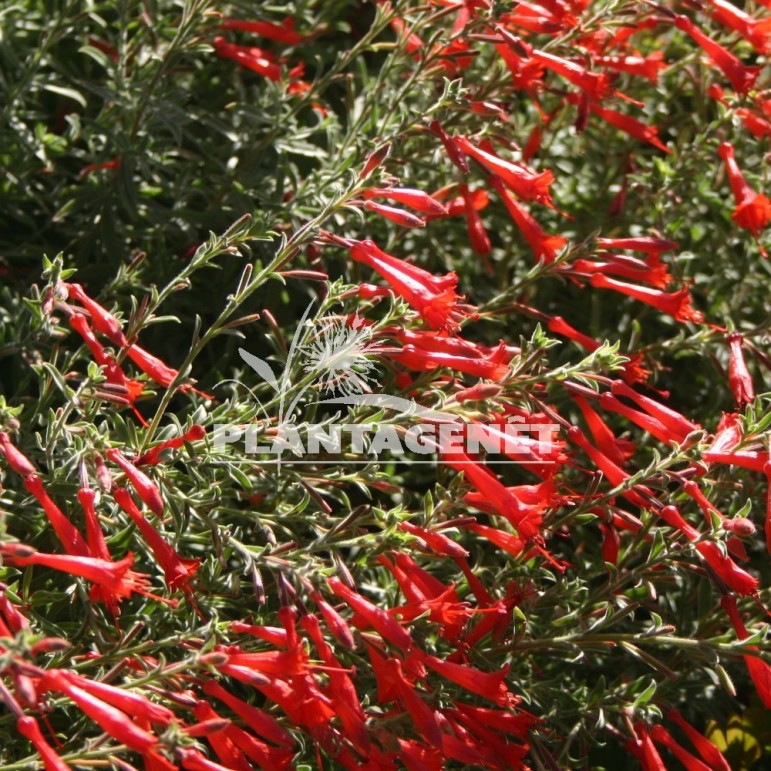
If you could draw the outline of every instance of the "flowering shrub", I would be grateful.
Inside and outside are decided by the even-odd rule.
[[[0,761],[4,769],[98,767],[163,769],[402,768],[762,768],[771,742],[771,661],[764,638],[769,598],[771,535],[766,227],[771,217],[764,162],[771,130],[770,17],[762,5],[569,1],[291,2],[280,7],[192,0],[107,4],[22,2],[1,10],[2,153],[0,395]]]

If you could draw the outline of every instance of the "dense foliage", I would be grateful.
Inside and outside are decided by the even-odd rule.
[[[17,0],[0,8],[0,558],[0,764],[3,769],[112,767],[121,769],[442,768],[763,768],[771,748],[771,660],[767,641],[771,543],[768,259],[763,245],[771,204],[763,193],[769,175],[771,3],[520,0],[253,3],[204,0]],[[503,453],[437,443],[433,455],[400,456],[391,444],[299,454],[288,428],[341,422],[400,438],[450,420],[487,439],[513,425],[529,425]],[[347,407],[319,403],[339,393],[354,401]]]

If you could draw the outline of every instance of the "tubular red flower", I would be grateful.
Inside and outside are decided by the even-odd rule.
[[[746,95],[754,85],[760,71],[760,67],[748,67],[742,64],[740,60],[708,36],[700,29],[686,16],[678,14],[675,18],[675,26],[690,36],[705,52],[722,71],[737,92]]]
[[[28,619],[20,612],[18,608],[7,596],[4,588],[0,588],[0,611],[5,618],[9,628],[9,632],[8,636],[12,636],[11,632],[15,634],[25,629],[29,629],[30,625]]]
[[[651,306],[681,322],[691,321],[700,324],[704,319],[702,314],[692,308],[690,294],[687,287],[672,293],[667,293],[660,290],[637,286],[612,279],[602,274],[592,274],[590,282],[593,287],[610,289],[638,300]]]
[[[730,183],[735,200],[735,207],[732,218],[740,227],[747,230],[757,239],[760,232],[766,228],[771,219],[771,201],[765,195],[757,193],[750,187],[736,161],[733,146],[727,142],[722,142],[717,151],[725,164]],[[765,250],[761,247],[762,253],[766,256]]]
[[[651,729],[650,734],[654,741],[668,748],[678,759],[688,771],[715,771],[686,750],[676,742],[669,732],[661,725],[654,725]]]
[[[73,313],[69,320],[71,327],[80,334],[90,351],[97,364],[103,368],[107,382],[119,388],[124,392],[125,398],[134,409],[134,413],[142,424],[146,426],[146,422],[135,406],[136,399],[143,393],[143,385],[138,381],[128,378],[111,354],[107,352],[102,344],[97,340],[84,315],[79,313]]]
[[[70,771],[71,767],[60,758],[52,747],[48,744],[43,736],[37,721],[32,717],[28,715],[23,715],[17,719],[16,726],[19,733],[30,741],[43,760],[46,771]]]
[[[467,160],[456,144],[455,140],[446,133],[441,125],[438,121],[433,120],[430,125],[431,131],[437,135],[442,143],[451,161],[465,174],[470,174],[470,168]]]
[[[352,631],[346,621],[334,607],[324,600],[319,592],[315,591],[310,595],[320,611],[330,632],[339,643],[350,650],[355,649],[355,642]]]
[[[146,697],[134,691],[118,687],[80,676],[70,671],[60,670],[59,677],[65,678],[73,684],[95,697],[111,704],[122,711],[134,717],[139,717],[147,720],[152,723],[168,726],[174,718],[174,713],[167,708],[151,701]]]
[[[86,537],[90,555],[97,558],[111,562],[112,558],[105,538],[99,523],[95,509],[95,502],[96,494],[94,490],[87,488],[82,488],[78,493],[78,499],[85,514],[86,526]],[[104,586],[100,584],[92,584],[89,593],[92,601],[105,603],[114,617],[119,616],[118,598]]]
[[[669,274],[666,266],[654,260],[652,264],[633,258],[620,255],[608,255],[611,259],[607,261],[598,261],[583,259],[578,259],[565,267],[568,270],[591,275],[597,273],[620,276],[638,282],[644,282],[660,289],[666,288],[672,279]]]
[[[610,238],[602,237],[597,238],[597,246],[606,249],[625,249],[635,251],[641,251],[646,253],[655,254],[676,249],[679,246],[677,242],[659,238],[646,236],[644,237]]]
[[[649,433],[658,440],[667,444],[673,439],[679,443],[678,439],[672,436],[667,427],[658,420],[651,416],[629,407],[618,400],[613,394],[606,392],[600,395],[599,402],[602,409],[618,413]]]
[[[729,385],[736,401],[737,407],[742,408],[747,404],[754,401],[755,395],[753,383],[745,362],[742,349],[743,338],[738,332],[733,332],[726,337],[729,348],[729,362],[728,375]]]
[[[128,597],[134,592],[146,595],[146,579],[144,575],[135,572],[130,569],[133,563],[133,555],[131,554],[116,562],[85,556],[46,554],[24,547],[24,553],[19,553],[19,549],[12,545],[0,546],[0,552],[8,564],[21,567],[28,565],[39,565],[74,575],[105,586],[111,593],[121,597]]]
[[[484,707],[475,706],[455,701],[454,705],[459,712],[473,721],[502,732],[510,734],[521,740],[527,739],[530,730],[543,721],[539,718],[526,712],[515,712],[511,709],[501,710]]]
[[[65,284],[70,298],[80,303],[90,314],[93,326],[97,331],[104,335],[115,345],[120,348],[126,347],[129,343],[122,331],[122,323],[104,308],[86,294],[82,286],[78,284]]]
[[[504,681],[509,669],[508,665],[504,666],[499,672],[491,673],[486,673],[469,666],[442,660],[429,654],[421,653],[419,657],[422,662],[445,678],[459,685],[466,690],[481,696],[502,706],[508,705],[512,697]]]
[[[663,52],[657,51],[646,57],[631,55],[598,56],[594,58],[594,63],[609,69],[645,78],[654,84],[658,82],[660,71],[668,66],[663,57]]]
[[[596,115],[609,124],[639,141],[647,143],[668,154],[673,152],[659,139],[658,130],[655,126],[648,125],[630,116],[594,103],[589,102],[589,111]]]
[[[422,190],[410,188],[390,187],[392,188],[373,188],[363,191],[362,195],[366,199],[383,197],[398,202],[424,214],[439,217],[447,216],[449,212],[443,204]]]
[[[359,594],[351,590],[337,577],[333,575],[327,582],[332,592],[346,602],[367,625],[375,629],[383,638],[402,650],[409,650],[413,644],[410,634],[395,620],[384,611]]]
[[[625,440],[618,439],[599,415],[581,395],[572,395],[573,399],[579,407],[585,419],[593,438],[599,449],[603,453],[615,464],[620,467],[632,456],[635,450],[634,444]]]
[[[504,361],[507,357],[506,346],[502,345],[497,354],[492,356],[488,359],[471,358],[438,351],[430,351],[408,344],[400,350],[389,354],[390,358],[413,371],[431,371],[439,367],[445,367],[477,377],[498,381],[505,377],[509,372],[509,367]]]
[[[163,515],[164,505],[159,488],[146,474],[125,458],[117,448],[109,448],[106,452],[107,457],[121,468],[141,499],[160,519]]]
[[[470,242],[475,252],[483,258],[486,271],[489,275],[493,273],[493,269],[487,257],[492,250],[490,239],[479,214],[475,207],[467,184],[463,183],[459,187],[460,192],[464,202],[464,208]]]
[[[463,529],[476,533],[514,557],[519,557],[527,546],[527,541],[519,537],[505,531],[476,523],[468,523],[463,526]]]
[[[399,524],[398,528],[418,538],[424,542],[436,553],[454,558],[464,558],[468,556],[468,552],[464,548],[444,534],[417,526],[409,522],[404,521]]]
[[[295,45],[303,41],[305,37],[294,30],[294,19],[288,16],[279,24],[262,20],[241,20],[229,18],[222,19],[220,26],[226,30],[232,30],[250,32],[287,45]]]
[[[329,679],[328,691],[337,715],[348,738],[360,753],[367,755],[371,745],[369,734],[366,725],[367,717],[362,707],[357,693],[350,676],[344,670],[323,637],[318,619],[312,614],[305,614],[301,620],[301,624],[308,634],[326,667],[326,672]]]
[[[771,33],[771,19],[755,19],[736,6],[724,0],[706,0],[710,6],[710,15],[722,25],[736,32],[749,42],[758,53],[765,54],[771,53],[771,47],[769,37]]]
[[[185,748],[177,748],[177,754],[179,755],[183,768],[187,771],[233,771],[232,767],[224,766],[207,758],[197,750]]]
[[[568,438],[584,450],[595,465],[605,476],[613,487],[620,487],[630,476],[615,464],[604,454],[590,444],[578,427],[574,426],[568,430]],[[654,496],[651,488],[638,484],[631,489],[621,492],[621,496],[643,509],[649,506],[648,501]]]
[[[521,231],[531,248],[537,260],[542,260],[548,264],[552,263],[561,249],[566,245],[567,239],[558,235],[548,235],[540,226],[528,210],[512,197],[504,187],[499,177],[491,175],[488,179],[490,185],[495,188],[501,197],[510,215]]]
[[[234,771],[251,771],[252,767],[246,757],[227,735],[224,728],[207,733],[206,738],[213,749],[217,757],[225,767]],[[197,720],[205,722],[216,720],[221,718],[208,703],[202,700],[195,705],[193,712]]]
[[[430,744],[441,747],[442,735],[437,718],[437,713],[419,696],[414,687],[406,678],[402,670],[401,662],[397,659],[389,658],[383,664],[383,668],[391,683],[394,692],[403,703],[410,714],[416,728]]]
[[[47,494],[40,478],[37,474],[31,474],[24,479],[24,486],[39,502],[64,549],[69,555],[82,556],[88,556],[90,552],[86,541],[80,532]]]
[[[609,76],[605,73],[592,72],[573,62],[538,49],[531,49],[530,58],[550,70],[561,76],[580,89],[590,101],[600,101],[610,95],[612,90]]]
[[[732,590],[743,596],[754,594],[757,590],[759,581],[741,568],[731,559],[724,554],[714,542],[708,541],[703,541],[694,545],[697,550],[719,578]]]
[[[0,451],[5,457],[8,464],[13,471],[23,477],[27,477],[36,474],[37,470],[33,463],[20,451],[15,446],[12,442],[9,435],[4,431],[0,431]]]
[[[137,344],[133,344],[126,350],[129,357],[144,373],[161,386],[168,388],[180,373],[172,368]],[[192,391],[207,399],[214,398],[210,395],[199,391],[189,384],[184,384],[180,386],[179,390],[183,392],[188,391]]]
[[[553,173],[549,170],[539,173],[528,168],[502,159],[496,155],[475,146],[464,136],[457,136],[454,141],[462,151],[476,160],[490,172],[498,176],[505,185],[518,196],[526,200],[534,200],[555,209],[549,190],[554,180]]]
[[[196,573],[200,565],[200,560],[182,558],[174,549],[146,519],[134,502],[128,490],[116,487],[112,495],[119,505],[131,518],[137,526],[150,547],[164,572],[166,585],[171,591],[180,590],[190,596],[193,592],[189,581]]]
[[[149,449],[148,451],[137,457],[132,461],[135,466],[148,465],[155,465],[160,462],[162,453],[166,450],[171,449],[179,449],[183,446],[185,442],[191,443],[203,439],[206,434],[206,430],[203,426],[195,424],[181,436],[163,441]]]
[[[247,703],[226,691],[220,684],[212,680],[206,680],[203,686],[204,693],[218,699],[224,703],[258,735],[280,746],[290,747],[295,743],[291,735],[270,715],[262,710]]]
[[[644,723],[635,723],[634,730],[639,742],[640,758],[644,771],[667,771],[666,767],[663,762],[650,737],[647,727]]]
[[[378,203],[374,201],[365,201],[362,207],[366,210],[378,214],[395,223],[403,227],[414,228],[420,228],[425,227],[425,221],[419,217],[402,209]]]
[[[676,724],[688,737],[691,742],[697,750],[702,759],[707,762],[712,771],[731,771],[730,765],[716,746],[686,721],[677,710],[672,709],[668,711],[667,718]]]
[[[350,247],[350,254],[355,261],[364,263],[376,271],[388,282],[395,292],[415,308],[433,329],[454,329],[463,315],[458,305],[459,298],[455,291],[457,284],[457,275],[453,272],[441,277],[437,277],[428,272],[384,252],[371,240],[354,242]]]
[[[221,37],[215,37],[213,43],[217,56],[233,60],[244,67],[275,82],[280,82],[283,76],[283,68],[275,62],[269,52],[257,47],[240,46],[229,42]]]
[[[40,680],[46,689],[55,690],[65,694],[89,717],[111,736],[131,749],[141,754],[147,753],[157,745],[157,738],[152,734],[138,727],[124,712],[90,693],[75,683],[60,670],[46,670]]]

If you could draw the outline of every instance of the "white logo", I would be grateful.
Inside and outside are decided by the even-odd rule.
[[[476,455],[482,449],[507,456],[507,463],[549,463],[548,455],[554,448],[554,439],[558,426],[550,423],[526,424],[519,415],[502,424],[469,423],[459,414],[427,407],[404,397],[375,392],[377,363],[374,357],[387,352],[388,348],[373,339],[373,327],[358,316],[331,316],[316,320],[309,332],[308,318],[313,302],[302,315],[289,348],[286,363],[279,379],[267,361],[239,348],[240,357],[275,393],[267,404],[260,403],[252,390],[239,380],[223,380],[215,387],[231,382],[245,388],[258,402],[266,420],[246,425],[216,424],[212,437],[216,449],[224,451],[228,445],[243,441],[244,453],[268,456],[259,462],[280,465],[285,462],[314,463],[370,463],[385,451],[405,462],[434,463],[429,457],[438,452]],[[351,409],[369,406],[379,413],[390,411],[392,421],[341,420],[340,411],[321,423],[298,422],[296,414],[311,390],[328,397],[311,402],[316,407],[347,407]],[[304,373],[299,382],[291,383],[292,372]]]

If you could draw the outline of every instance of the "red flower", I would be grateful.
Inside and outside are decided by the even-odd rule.
[[[506,531],[476,523],[467,523],[463,525],[463,529],[476,533],[514,557],[519,557],[527,546],[527,541]]]
[[[711,7],[710,16],[724,26],[738,33],[753,46],[758,53],[765,54],[771,53],[771,47],[769,43],[769,36],[771,32],[771,18],[761,19],[755,19],[741,9],[725,0],[706,0]]]
[[[0,547],[0,553],[8,564],[15,566],[39,565],[71,574],[102,585],[111,593],[121,597],[128,597],[134,592],[150,596],[146,590],[147,583],[145,575],[134,572],[130,569],[133,563],[133,554],[129,555],[117,562],[92,557],[41,553],[30,547],[17,544],[10,544]]]
[[[470,242],[476,254],[482,257],[486,272],[491,276],[494,272],[488,256],[492,249],[490,239],[479,214],[476,208],[467,184],[463,183],[459,185],[459,189],[464,202],[464,210]]]
[[[470,169],[467,159],[459,149],[454,139],[448,135],[438,121],[433,120],[430,125],[431,131],[437,135],[442,143],[451,161],[465,174],[470,173]]]
[[[548,264],[552,263],[561,249],[566,245],[567,239],[558,235],[549,235],[541,228],[529,211],[516,200],[506,191],[500,178],[492,174],[488,179],[491,186],[495,188],[501,197],[510,215],[529,244],[537,260],[542,260]]]
[[[590,102],[588,106],[589,110],[606,122],[637,140],[650,144],[668,154],[672,152],[659,138],[658,129],[654,126],[648,125],[632,117],[614,110]]]
[[[443,534],[438,532],[429,530],[415,525],[409,522],[403,521],[398,525],[398,529],[405,531],[426,543],[436,553],[454,558],[464,558],[468,556],[468,552],[461,546],[454,541]]]
[[[86,521],[86,537],[90,555],[106,561],[112,561],[105,537],[99,524],[95,509],[96,492],[89,488],[82,488],[78,493],[78,499],[84,512]],[[119,615],[118,598],[101,584],[93,584],[90,588],[90,596],[93,602],[104,602],[114,616]]]
[[[644,282],[660,289],[666,288],[671,279],[666,266],[662,264],[654,257],[649,263],[630,256],[608,254],[609,260],[603,262],[584,259],[577,259],[571,264],[564,267],[567,271],[592,275],[596,273],[621,276],[636,282]]]
[[[645,78],[654,84],[658,82],[660,71],[667,67],[667,63],[663,58],[663,52],[657,51],[646,57],[633,55],[599,56],[594,57],[594,63],[616,71],[622,72]]]
[[[488,505],[497,513],[507,519],[523,539],[539,539],[543,506],[529,506],[523,503],[486,468],[473,461],[463,452],[453,449],[450,453],[442,452],[442,462],[458,471],[463,472],[464,478],[475,487],[482,502]]]
[[[60,758],[52,747],[48,744],[43,736],[37,721],[32,717],[28,715],[23,715],[17,719],[16,726],[19,733],[30,741],[43,760],[46,771],[70,771],[71,767]]]
[[[334,655],[331,648],[324,639],[318,619],[313,614],[305,614],[301,620],[301,624],[308,633],[325,666],[329,684],[327,689],[338,718],[348,738],[361,753],[366,755],[370,748],[370,739],[366,724],[367,717],[362,707],[351,678]]]
[[[648,732],[647,726],[643,723],[635,723],[634,728],[638,741],[638,756],[644,771],[668,771],[655,747]]]
[[[705,737],[685,720],[677,710],[671,709],[667,714],[667,718],[679,726],[687,736],[697,750],[702,759],[707,763],[712,771],[731,771],[731,767],[725,758],[715,745]]]
[[[744,659],[759,696],[766,707],[771,709],[771,666],[758,657],[745,654]],[[750,636],[742,620],[737,607],[736,598],[731,595],[726,595],[721,598],[721,602],[733,625],[739,639],[744,640]],[[757,646],[749,646],[749,650],[758,651]]]
[[[325,601],[318,591],[314,591],[310,595],[320,611],[330,632],[340,644],[352,651],[355,647],[355,642],[352,631],[346,621],[334,607]]]
[[[65,284],[70,299],[77,300],[90,314],[93,326],[97,331],[104,335],[115,345],[119,348],[127,347],[128,342],[122,331],[122,323],[104,308],[86,294],[82,286],[78,284]]]
[[[383,662],[383,674],[387,677],[393,692],[405,706],[411,717],[416,729],[420,732],[429,743],[435,746],[442,746],[442,735],[436,713],[418,694],[414,686],[404,675],[401,663],[398,659],[390,658]]]
[[[391,187],[393,188],[373,188],[363,191],[362,195],[365,199],[369,199],[381,197],[389,199],[410,207],[424,214],[437,217],[448,216],[448,211],[444,205],[428,194],[421,190],[409,188]]]
[[[367,201],[362,205],[365,210],[378,214],[395,223],[403,227],[413,228],[418,227],[425,227],[425,221],[419,217],[411,213],[398,208],[382,204],[372,201]]]
[[[121,488],[116,488],[113,493],[114,499],[119,505],[131,518],[137,526],[150,547],[164,572],[166,585],[171,590],[180,590],[192,598],[193,591],[189,581],[196,573],[200,565],[200,560],[182,558],[173,548],[146,519],[134,502],[128,490]]]
[[[669,732],[662,725],[654,725],[650,732],[654,741],[668,748],[678,759],[688,771],[715,771],[686,750],[676,742]]]
[[[79,313],[73,313],[69,319],[70,326],[83,338],[97,364],[103,367],[105,376],[108,383],[118,386],[125,391],[127,400],[133,405],[137,398],[141,395],[143,388],[142,384],[128,378],[112,356],[105,350],[103,345],[97,340],[91,329],[85,316]],[[139,415],[137,416],[144,422],[143,418]]]
[[[746,366],[742,350],[743,337],[737,331],[726,336],[729,348],[729,362],[728,375],[729,385],[736,401],[737,407],[742,408],[747,404],[753,401],[755,397],[753,382]]]
[[[283,74],[283,67],[275,62],[272,54],[256,46],[250,47],[233,44],[221,37],[216,37],[213,42],[216,54],[222,58],[227,58],[235,61],[244,67],[275,82],[281,81]]]
[[[88,556],[90,552],[86,541],[80,532],[47,494],[42,481],[37,474],[31,474],[24,479],[24,486],[38,501],[42,507],[54,531],[68,555],[83,556]]]
[[[620,467],[634,454],[635,446],[632,442],[617,438],[601,417],[582,396],[574,395],[572,397],[581,411],[588,426],[594,440],[601,452],[605,454],[613,463]]]
[[[737,92],[745,95],[752,88],[758,76],[760,67],[748,67],[742,64],[740,60],[708,36],[700,29],[686,16],[678,14],[675,18],[675,26],[690,36],[705,52],[722,71]]]
[[[106,452],[107,457],[121,468],[141,499],[160,519],[163,515],[164,505],[159,488],[147,475],[132,463],[116,448],[110,448]]]
[[[665,251],[670,251],[678,247],[677,242],[659,238],[643,236],[643,237],[610,238],[602,237],[597,238],[597,246],[606,249],[624,249],[654,254],[659,254]]]
[[[145,719],[151,723],[168,726],[174,718],[174,713],[167,708],[151,701],[146,697],[132,690],[121,688],[77,675],[76,673],[65,670],[46,670],[46,678],[55,672],[55,682],[60,684],[65,680],[97,698],[107,702],[131,716]]]
[[[206,430],[203,426],[195,424],[180,436],[165,440],[154,446],[141,455],[133,459],[134,466],[149,465],[155,465],[161,461],[161,454],[168,449],[178,449],[182,447],[185,442],[191,443],[203,439],[206,434]]]
[[[671,316],[680,322],[691,321],[697,323],[703,322],[703,315],[692,308],[690,294],[687,287],[672,293],[667,293],[660,290],[637,286],[612,279],[602,274],[593,274],[590,280],[591,285],[595,287],[609,289],[634,298],[655,308]]]
[[[506,362],[508,358],[505,344],[502,344],[495,354],[487,358],[466,357],[455,354],[438,351],[432,351],[409,344],[400,350],[390,353],[389,357],[412,371],[431,371],[439,367],[445,367],[477,377],[498,381],[504,378],[509,372],[509,368]]]
[[[355,261],[363,263],[375,270],[387,281],[394,291],[416,309],[430,326],[435,329],[454,329],[464,315],[459,306],[459,298],[455,291],[457,284],[457,275],[453,272],[439,278],[425,270],[384,252],[371,240],[353,242],[349,248],[351,256]]]
[[[305,37],[296,32],[294,28],[294,21],[293,17],[287,17],[279,24],[261,20],[241,20],[229,18],[224,18],[220,25],[223,29],[250,32],[287,45],[295,45],[303,41]]]
[[[735,207],[732,218],[740,227],[747,230],[757,239],[761,230],[765,229],[771,219],[771,201],[764,195],[755,192],[746,181],[735,159],[733,146],[727,142],[722,142],[717,151],[725,164],[730,183],[735,200]],[[765,250],[761,248],[762,253],[767,256]]]
[[[125,712],[87,691],[61,670],[47,670],[42,674],[41,681],[44,688],[61,692],[68,696],[78,707],[112,737],[136,752],[144,754],[152,750],[157,744],[157,738],[147,731],[138,727]]]
[[[411,636],[401,625],[384,611],[359,594],[351,590],[338,578],[334,576],[328,579],[328,584],[333,593],[338,596],[352,608],[365,625],[373,628],[385,639],[397,647],[406,651],[412,647],[413,643]]]
[[[161,386],[168,388],[179,375],[178,371],[170,367],[137,344],[133,344],[126,350],[129,357],[142,371]],[[194,388],[189,384],[184,384],[180,386],[180,391],[193,391],[203,397],[209,399],[213,398],[212,396],[201,392]]]
[[[8,464],[13,471],[23,477],[27,477],[36,474],[37,470],[33,463],[20,451],[15,446],[12,442],[9,435],[4,431],[0,431],[0,451],[5,457]]]
[[[280,724],[276,719],[264,711],[245,702],[225,690],[220,684],[213,680],[206,680],[203,686],[203,690],[207,695],[215,697],[227,705],[256,734],[280,746],[291,747],[294,743],[292,737]]]
[[[539,173],[523,165],[519,165],[502,159],[492,152],[487,151],[475,146],[464,136],[457,136],[454,141],[461,150],[475,159],[491,173],[498,176],[505,185],[519,197],[525,200],[533,200],[554,208],[549,189],[554,180],[553,173],[549,170]]]

